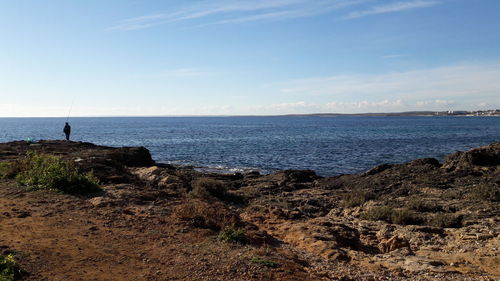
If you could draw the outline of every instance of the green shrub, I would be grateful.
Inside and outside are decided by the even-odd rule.
[[[473,197],[480,200],[497,202],[500,201],[500,186],[496,185],[492,183],[488,184],[484,183],[486,184],[481,184],[477,186],[473,189],[472,190]]]
[[[0,256],[0,281],[12,281],[17,280],[21,277],[22,273],[22,271],[17,264],[14,258],[14,254],[9,254],[5,256]]]
[[[57,191],[72,194],[85,194],[98,192],[101,190],[98,186],[98,180],[91,173],[87,174],[82,174],[73,163],[64,160],[58,156],[36,153],[28,152],[26,158],[20,161],[20,172],[16,177],[17,182],[32,189],[43,189]]]
[[[429,225],[438,227],[447,228],[452,228],[461,227],[462,225],[462,217],[454,214],[441,213],[437,213],[439,214],[435,214],[431,219],[430,218]]]
[[[260,264],[265,266],[275,268],[279,266],[279,263],[266,259],[257,257],[253,257],[250,261],[252,263]]]
[[[241,243],[245,243],[247,241],[244,229],[241,229],[237,228],[233,225],[234,226],[227,226],[219,232],[218,239],[225,242]]]
[[[366,202],[368,201],[376,198],[375,194],[371,192],[362,190],[354,190],[347,194],[346,194],[342,202],[342,206],[348,208],[353,207],[360,206]]]

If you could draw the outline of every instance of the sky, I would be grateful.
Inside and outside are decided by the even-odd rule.
[[[500,108],[500,0],[204,0],[200,1],[144,0],[0,0],[0,117],[117,116],[268,115],[321,113],[397,112],[419,110],[480,110]]]

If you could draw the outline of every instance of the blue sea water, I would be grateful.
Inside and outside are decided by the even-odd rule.
[[[378,164],[385,163],[400,163],[423,157],[433,157],[442,161],[445,155],[453,152],[500,141],[500,117],[122,117],[118,118],[71,118],[72,131],[71,140],[82,141],[111,146],[144,146],[150,150],[154,159],[160,162],[191,165],[204,169],[226,171],[240,171],[257,170],[263,172],[285,169],[314,169],[319,175],[327,176],[364,171]],[[17,140],[64,139],[62,130],[66,118],[0,118],[0,142]]]

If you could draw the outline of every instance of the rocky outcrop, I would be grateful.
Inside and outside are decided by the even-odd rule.
[[[148,167],[155,164],[149,151],[143,147],[125,147],[117,148],[113,147],[99,146],[91,143],[67,141],[47,140],[42,140],[35,142],[18,141],[0,144],[0,158],[4,161],[14,161],[25,155],[29,151],[57,155],[74,162],[85,172],[93,172],[99,179],[103,183],[127,183],[134,180],[126,168],[129,167]]]
[[[157,210],[165,218],[185,223],[186,227],[220,229],[227,223],[242,227],[257,241],[269,241],[275,238],[276,245],[284,244],[324,262],[321,270],[335,268],[332,262],[347,262],[370,271],[390,270],[405,280],[463,280],[469,278],[499,276],[500,248],[500,143],[449,155],[442,166],[435,158],[424,158],[401,164],[383,164],[364,173],[323,178],[310,171],[287,170],[265,175],[257,173],[226,175],[202,173],[186,168],[155,164],[146,148],[109,148],[86,143],[43,141],[35,144],[20,142],[0,144],[1,161],[14,161],[28,151],[33,150],[60,155],[77,163],[82,169],[94,171],[106,185],[103,195],[89,199],[89,203],[96,208],[113,206],[125,209],[132,215]],[[206,184],[216,184],[225,196],[194,196],[191,191],[199,178],[209,179]]]
[[[492,143],[494,144],[473,149],[466,152],[457,152],[446,157],[445,162],[442,167],[444,168],[453,170],[460,169],[478,167],[494,167],[500,165],[500,143]]]

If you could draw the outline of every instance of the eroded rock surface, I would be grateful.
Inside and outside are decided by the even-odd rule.
[[[500,277],[500,142],[448,156],[443,164],[432,158],[419,159],[403,164],[386,164],[378,166],[364,173],[323,178],[310,171],[281,171],[266,175],[255,173],[227,175],[201,173],[188,168],[155,164],[146,148],[111,148],[85,143],[42,141],[35,144],[20,142],[0,144],[0,161],[14,161],[30,150],[59,155],[76,163],[85,171],[93,171],[101,180],[105,191],[95,197],[82,199],[91,209],[122,213],[128,218],[147,218],[181,226],[180,233],[195,231],[204,237],[215,236],[227,226],[243,229],[247,234],[247,242],[253,247],[291,257],[297,255],[301,258],[291,258],[291,263],[301,267],[311,280],[491,280]],[[236,275],[220,275],[220,280],[231,280]],[[294,280],[278,274],[281,280]],[[208,188],[203,194],[199,188]],[[152,232],[156,226],[149,224]]]

